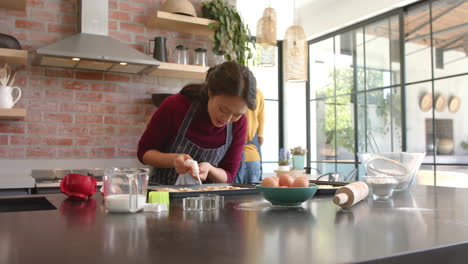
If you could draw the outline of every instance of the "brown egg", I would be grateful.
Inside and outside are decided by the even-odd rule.
[[[289,187],[293,184],[294,180],[294,178],[290,175],[286,174],[279,176],[279,186],[284,186]]]
[[[261,186],[266,187],[279,187],[279,179],[276,177],[267,177],[269,178],[264,178],[262,181]]]
[[[297,177],[294,181],[291,187],[308,187],[309,185],[309,180],[307,178],[303,177]]]

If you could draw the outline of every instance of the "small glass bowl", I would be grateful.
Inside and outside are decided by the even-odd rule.
[[[405,177],[398,176],[378,175],[368,175],[363,177],[364,180],[370,188],[372,193],[373,199],[378,200],[386,200],[391,198],[394,190],[397,186]]]
[[[200,211],[213,210],[217,210],[224,207],[224,198],[225,197],[214,194],[204,194],[197,197],[187,197],[183,199],[183,209],[189,211]]]

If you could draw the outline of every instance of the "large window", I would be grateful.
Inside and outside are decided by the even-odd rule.
[[[278,48],[275,48],[275,62],[274,66],[264,67],[260,66],[258,62],[258,51],[252,46],[254,55],[254,59],[249,66],[256,78],[257,82],[257,86],[263,93],[265,100],[265,117],[264,140],[262,147],[262,164],[264,173],[270,173],[277,169],[279,147],[279,126],[280,128],[279,119],[279,96],[278,73]]]
[[[462,180],[468,188],[468,128],[466,116],[468,103],[468,1],[441,0],[424,2],[408,7],[402,8],[309,42],[310,73],[308,86],[309,128],[308,142],[310,167],[323,173],[336,172],[342,174],[342,179],[356,168],[361,176],[364,172],[360,167],[355,152],[427,152],[426,158],[418,176],[417,183],[458,186]]]

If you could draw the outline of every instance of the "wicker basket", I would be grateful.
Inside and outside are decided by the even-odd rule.
[[[304,31],[302,27],[297,25],[293,25],[287,29],[283,43],[283,50],[284,72],[285,77],[286,81],[291,82],[303,82],[307,81],[307,72],[308,48],[306,39]]]

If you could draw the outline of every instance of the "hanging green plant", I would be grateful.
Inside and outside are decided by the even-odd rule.
[[[224,55],[226,60],[235,60],[242,65],[247,65],[247,61],[253,57],[251,49],[248,45],[251,37],[249,28],[243,22],[239,14],[233,5],[230,4],[223,0],[212,0],[201,3],[203,17],[219,21],[219,23],[213,23],[208,26],[214,30],[214,34],[210,36],[210,40],[214,43],[213,52],[218,55]]]

